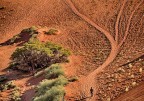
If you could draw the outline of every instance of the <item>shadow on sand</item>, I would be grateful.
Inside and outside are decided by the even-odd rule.
[[[31,36],[29,32],[23,32],[23,31],[19,34],[14,36],[6,41],[2,43],[0,43],[0,46],[5,46],[10,45],[17,44],[17,46],[20,46],[27,42],[28,42],[32,35]]]

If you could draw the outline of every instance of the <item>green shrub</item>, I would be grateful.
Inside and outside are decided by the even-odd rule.
[[[49,67],[48,67],[45,69],[34,74],[36,75],[33,76],[37,77],[41,76],[42,74],[46,74],[45,75],[47,79],[51,79],[58,78],[60,76],[64,75],[64,72],[62,68],[59,64],[53,64]]]
[[[21,101],[20,95],[21,96],[20,92],[20,88],[15,85],[13,81],[9,81],[5,83],[6,84],[1,85],[1,90],[3,91],[4,90],[8,90],[12,89],[11,96],[11,100],[14,101]]]
[[[54,81],[56,80],[45,80],[47,79],[44,80],[41,82],[40,83],[37,87],[37,96],[39,96],[45,94],[47,90],[49,90],[53,85],[54,87]]]
[[[46,69],[45,68],[46,77],[47,79],[56,78],[62,75],[64,75],[64,71],[63,71],[61,66],[57,64],[53,64],[53,65]]]
[[[40,83],[37,87],[37,96],[39,96],[45,94],[47,90],[49,90],[54,86],[59,86],[59,85],[63,86],[67,84],[68,84],[68,80],[63,76],[60,76],[60,77],[56,79],[48,80],[46,79],[41,82]]]
[[[50,29],[46,32],[45,33],[45,34],[50,35],[54,35],[59,31],[55,29]]]
[[[14,37],[10,39],[10,43],[14,43],[17,39],[22,38],[18,35],[20,34],[13,36]]]
[[[61,46],[60,45],[49,42],[47,42],[46,44],[45,42],[45,47],[49,48],[51,50],[55,53],[57,53],[58,56],[69,56],[70,55],[70,51],[67,49],[65,49]]]
[[[68,80],[69,82],[73,82],[78,80],[78,77],[76,76],[74,76],[69,79]]]
[[[27,28],[22,30],[22,32],[32,32],[37,30],[38,28],[35,26],[31,26],[33,27]]]
[[[8,90],[8,86],[6,85],[1,85],[0,89],[1,87],[1,91],[3,91]]]
[[[19,89],[14,89],[11,94],[11,100],[16,101],[21,101],[21,95]]]
[[[8,85],[9,88],[15,88],[16,86],[13,81],[10,81],[5,84]]]
[[[59,101],[60,99],[64,94],[65,93],[64,88],[65,85],[68,84],[68,80],[63,76],[59,76],[58,78],[49,80],[46,79],[41,82],[40,83],[37,87],[37,91],[36,96],[34,99],[34,101]]]
[[[30,33],[30,35],[32,35],[36,33],[37,33],[37,31],[38,27],[35,26],[31,26],[33,27],[27,28],[22,30],[22,33]]]
[[[45,43],[40,42],[40,41],[35,38],[31,38],[28,43],[24,44],[21,48],[17,48],[16,51],[12,54],[11,59],[13,60],[12,63],[13,64],[15,64],[15,68],[18,69],[25,71],[31,71],[38,68],[44,68],[50,66],[51,64],[65,62],[68,60],[68,55],[69,57],[70,53],[67,49],[65,49],[60,46],[49,42]]]
[[[60,101],[61,98],[62,100],[62,98],[65,93],[64,87],[62,86],[55,86],[53,87],[49,90],[46,91],[45,94],[43,94],[39,96],[35,97],[33,101]]]
[[[10,81],[6,82],[6,83],[1,85],[1,87],[0,87],[2,91],[12,89],[16,87],[16,86],[13,81]]]
[[[33,34],[31,38],[37,38],[37,34]]]
[[[69,83],[68,82],[67,78],[64,77],[64,76],[59,76],[55,81],[55,85],[54,83],[55,86],[62,85],[64,86]]]

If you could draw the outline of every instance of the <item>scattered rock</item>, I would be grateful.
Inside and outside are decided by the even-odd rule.
[[[108,96],[107,101],[111,101],[110,96],[109,98]]]
[[[129,91],[129,87],[126,87],[125,91],[127,91],[125,92]]]
[[[118,78],[118,74],[115,74],[115,78],[117,79]]]
[[[139,61],[142,61],[142,59],[139,59]]]
[[[118,68],[118,71],[116,72],[121,73],[126,71],[122,68]]]
[[[127,65],[130,67],[131,69],[133,67],[131,63]]]
[[[32,84],[28,83],[27,86],[30,86]]]
[[[112,82],[116,81],[114,80],[116,79],[111,79]]]
[[[108,84],[108,87],[112,87],[113,85],[112,84]]]
[[[107,88],[109,92],[111,89],[109,86],[108,88]]]
[[[132,74],[130,77],[131,78],[132,78],[136,77]]]
[[[137,83],[136,82],[132,82],[132,86],[136,86]]]
[[[141,69],[140,67],[139,72],[142,73],[142,68]]]

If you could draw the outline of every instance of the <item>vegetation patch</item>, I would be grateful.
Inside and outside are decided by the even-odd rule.
[[[12,92],[11,95],[11,100],[14,101],[21,101],[21,97],[20,88],[19,87],[15,87]]]
[[[64,86],[69,83],[68,79],[65,76],[64,72],[62,68],[58,63],[68,62],[68,56],[70,55],[70,51],[66,49],[65,49],[59,45],[49,42],[44,43],[39,41],[37,38],[37,27],[33,26],[33,27],[26,29],[25,29],[20,33],[28,33],[30,37],[22,47],[16,49],[15,52],[11,55],[11,59],[12,61],[9,66],[10,68],[25,71],[32,72],[39,69],[45,68],[47,68],[43,70],[36,73],[35,76],[36,77],[41,76],[39,75],[45,74],[46,79],[41,82],[40,83],[37,87],[36,90],[37,92],[35,98],[34,97],[33,101],[58,101],[64,97],[65,93]],[[17,101],[21,100],[20,97],[21,95],[19,90],[14,89],[11,95],[12,99],[12,100]],[[16,35],[11,39],[11,43],[14,43],[20,38],[26,37],[22,35]],[[51,29],[46,33],[51,35],[56,33],[58,31],[54,29]]]
[[[78,81],[78,77],[76,76],[74,76],[70,78],[67,80],[70,82]]]
[[[50,66],[51,64],[58,63],[66,62],[68,59],[68,57],[70,54],[69,50],[65,49],[58,45],[54,44],[50,42],[44,43],[40,42],[39,40],[35,38],[31,38],[29,41],[20,48],[17,48],[15,52],[13,53],[11,57],[12,61],[10,67],[21,70],[26,71],[33,71],[35,69],[40,68],[44,68]]]
[[[38,27],[35,26],[31,26],[33,27],[27,28],[22,30],[21,33],[30,33],[30,35],[35,34],[33,33],[37,33],[37,31]]]
[[[37,87],[37,91],[36,96],[33,100],[34,101],[61,101],[59,100],[63,98],[65,93],[64,86],[69,83],[68,82],[67,78],[64,77],[63,74],[64,76],[64,72],[61,67],[62,66],[60,66],[57,64],[53,65],[50,68],[46,69],[46,78],[48,75],[48,79],[46,79],[41,82],[40,83]],[[59,72],[56,71],[61,71]],[[57,76],[54,76],[55,75]]]
[[[21,97],[20,88],[19,87],[15,85],[14,81],[9,81],[4,84],[1,84],[0,87],[0,91],[2,92],[7,90],[11,90],[11,92],[10,97],[11,101],[21,101]]]
[[[12,89],[16,87],[16,86],[13,81],[9,81],[4,84],[1,84],[0,86],[0,90],[3,91]]]
[[[55,34],[59,31],[56,29],[49,29],[49,30],[45,32],[45,34],[50,35],[57,35]]]
[[[55,65],[50,66],[50,68],[45,69],[46,77],[48,79],[54,78],[58,78],[60,76],[64,76],[64,70],[63,72],[62,67],[57,64],[53,64]]]
[[[61,98],[62,100],[62,98],[65,93],[65,91],[63,86],[53,86],[50,90],[46,91],[47,92],[41,95],[42,96],[35,97],[33,101],[60,101]]]
[[[12,36],[14,37],[10,39],[10,43],[14,43],[17,39],[21,38],[19,33],[18,35]]]
[[[24,42],[25,43],[26,42],[31,38],[36,38],[38,33],[38,31],[37,33],[38,27],[34,26],[33,26],[29,28],[27,28],[21,31],[22,32],[14,36],[10,39],[3,43],[1,44],[3,45],[7,44],[10,45],[15,43]]]

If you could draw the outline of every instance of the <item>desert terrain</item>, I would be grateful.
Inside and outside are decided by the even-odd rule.
[[[20,86],[21,96],[21,101],[32,101],[33,97],[35,97],[35,90],[34,86],[36,86],[44,79],[44,75],[36,78],[28,73],[24,73],[14,70],[7,70],[9,64],[12,60],[10,58],[16,48],[21,47],[17,43],[11,44],[3,44],[5,43],[14,36],[20,33],[23,29],[28,28],[32,26],[39,26],[47,28],[54,28],[59,30],[59,33],[55,35],[46,35],[41,31],[42,29],[39,30],[38,38],[41,42],[45,42],[49,41],[54,43],[59,44],[65,48],[69,49],[71,52],[68,63],[62,63],[63,68],[66,75],[66,77],[77,76],[78,80],[77,81],[68,83],[65,87],[66,94],[64,98],[67,101],[143,101],[144,97],[144,0],[34,0],[0,0],[0,75],[5,75],[8,79],[8,81],[14,80],[15,85]],[[11,101],[10,96],[12,90],[7,90],[0,93],[0,101]],[[91,96],[90,90],[91,86],[93,89],[93,96]],[[23,40],[27,42],[27,38],[24,37]]]

